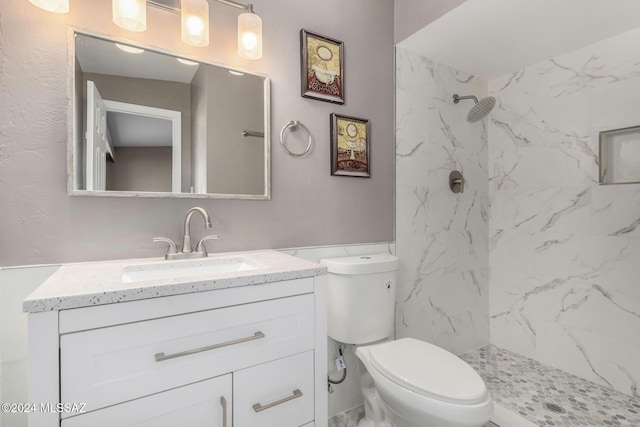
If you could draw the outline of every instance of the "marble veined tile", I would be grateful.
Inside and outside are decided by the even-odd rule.
[[[599,384],[640,399],[638,387],[640,379],[640,366],[637,362],[640,358],[640,346],[629,343],[607,333],[598,333],[590,331],[587,327],[572,327],[559,322],[548,322],[539,330],[537,360]],[[611,330],[617,327],[613,323],[609,323]]]
[[[333,417],[329,418],[328,427],[357,427],[359,422],[364,416],[364,406],[359,406],[344,412],[338,414]]]
[[[568,225],[570,233],[581,230],[587,232],[590,228],[589,219],[593,191],[593,187],[539,187],[513,191],[493,191],[490,196],[491,202],[491,214],[490,221],[492,233],[492,243],[496,247],[506,234],[511,233],[518,235],[532,235],[538,233],[545,233],[550,234],[563,232]],[[501,234],[494,236],[499,230]]]
[[[458,353],[488,343],[488,291],[487,287],[489,207],[488,174],[488,143],[487,120],[471,124],[465,120],[473,101],[453,102],[453,94],[486,96],[487,84],[482,80],[401,48],[396,48],[397,85],[396,102],[396,252],[400,260],[399,282],[397,298],[397,335],[422,338]],[[452,170],[461,170],[466,180],[465,193],[455,194],[448,187],[448,177]]]
[[[429,276],[412,283],[401,283],[398,290],[396,311],[397,315],[396,326],[398,338],[409,336],[425,340],[440,346],[458,354],[486,343],[489,337],[488,322],[488,292],[487,269],[462,271],[440,276]]]

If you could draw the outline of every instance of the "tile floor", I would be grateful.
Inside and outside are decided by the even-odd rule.
[[[509,351],[489,345],[460,356],[477,371],[485,381],[495,402],[508,410],[518,414],[541,427],[554,426],[589,426],[598,427],[617,426],[640,427],[640,399],[623,394]],[[486,427],[492,427],[491,423]]]

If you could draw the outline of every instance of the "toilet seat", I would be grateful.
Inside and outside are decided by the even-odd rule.
[[[484,382],[477,372],[466,363],[448,351],[423,341],[410,338],[399,339],[370,347],[370,360],[373,367],[386,378],[404,388],[426,397],[440,401],[450,403],[470,405],[480,403],[486,400],[488,393]]]

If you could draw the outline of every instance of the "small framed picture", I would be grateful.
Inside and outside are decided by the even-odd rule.
[[[344,93],[344,43],[334,39],[309,32],[303,28],[300,33],[301,37],[301,95],[305,97],[344,105],[345,100]]]
[[[331,114],[331,175],[363,177],[370,177],[370,125],[369,120],[335,114]]]

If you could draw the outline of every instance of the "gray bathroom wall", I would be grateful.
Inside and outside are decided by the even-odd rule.
[[[393,0],[310,1],[253,0],[254,8],[264,21],[264,59],[254,62],[242,60],[236,55],[238,11],[211,1],[211,45],[206,48],[189,47],[180,41],[180,16],[148,7],[148,30],[143,33],[127,32],[112,24],[110,0],[71,3],[71,12],[60,16],[38,9],[25,0],[5,0],[0,7],[0,47],[2,58],[2,87],[0,91],[0,204],[2,211],[0,226],[0,266],[157,256],[165,249],[152,244],[151,237],[161,235],[180,240],[182,222],[188,209],[196,205],[204,207],[214,218],[214,232],[222,237],[212,249],[218,251],[389,241],[393,239],[394,202],[393,33]],[[245,201],[71,197],[67,196],[67,111],[71,96],[69,75],[74,69],[68,57],[69,26],[78,27],[212,62],[221,62],[271,77],[272,201]],[[346,105],[336,105],[300,97],[300,48],[299,33],[302,28],[345,41],[345,77]],[[329,115],[334,112],[369,119],[372,127],[372,177],[368,179],[329,176]],[[281,127],[291,120],[301,120],[311,131],[315,144],[309,157],[291,158],[280,147],[278,137]],[[193,235],[202,235],[200,221],[194,221]]]
[[[139,191],[162,192],[171,192],[172,182],[171,168],[172,164],[172,147],[114,147],[116,161],[106,161],[106,190],[121,191]]]
[[[465,0],[395,0],[395,11],[394,40],[397,44],[429,24],[448,12],[462,4]]]

